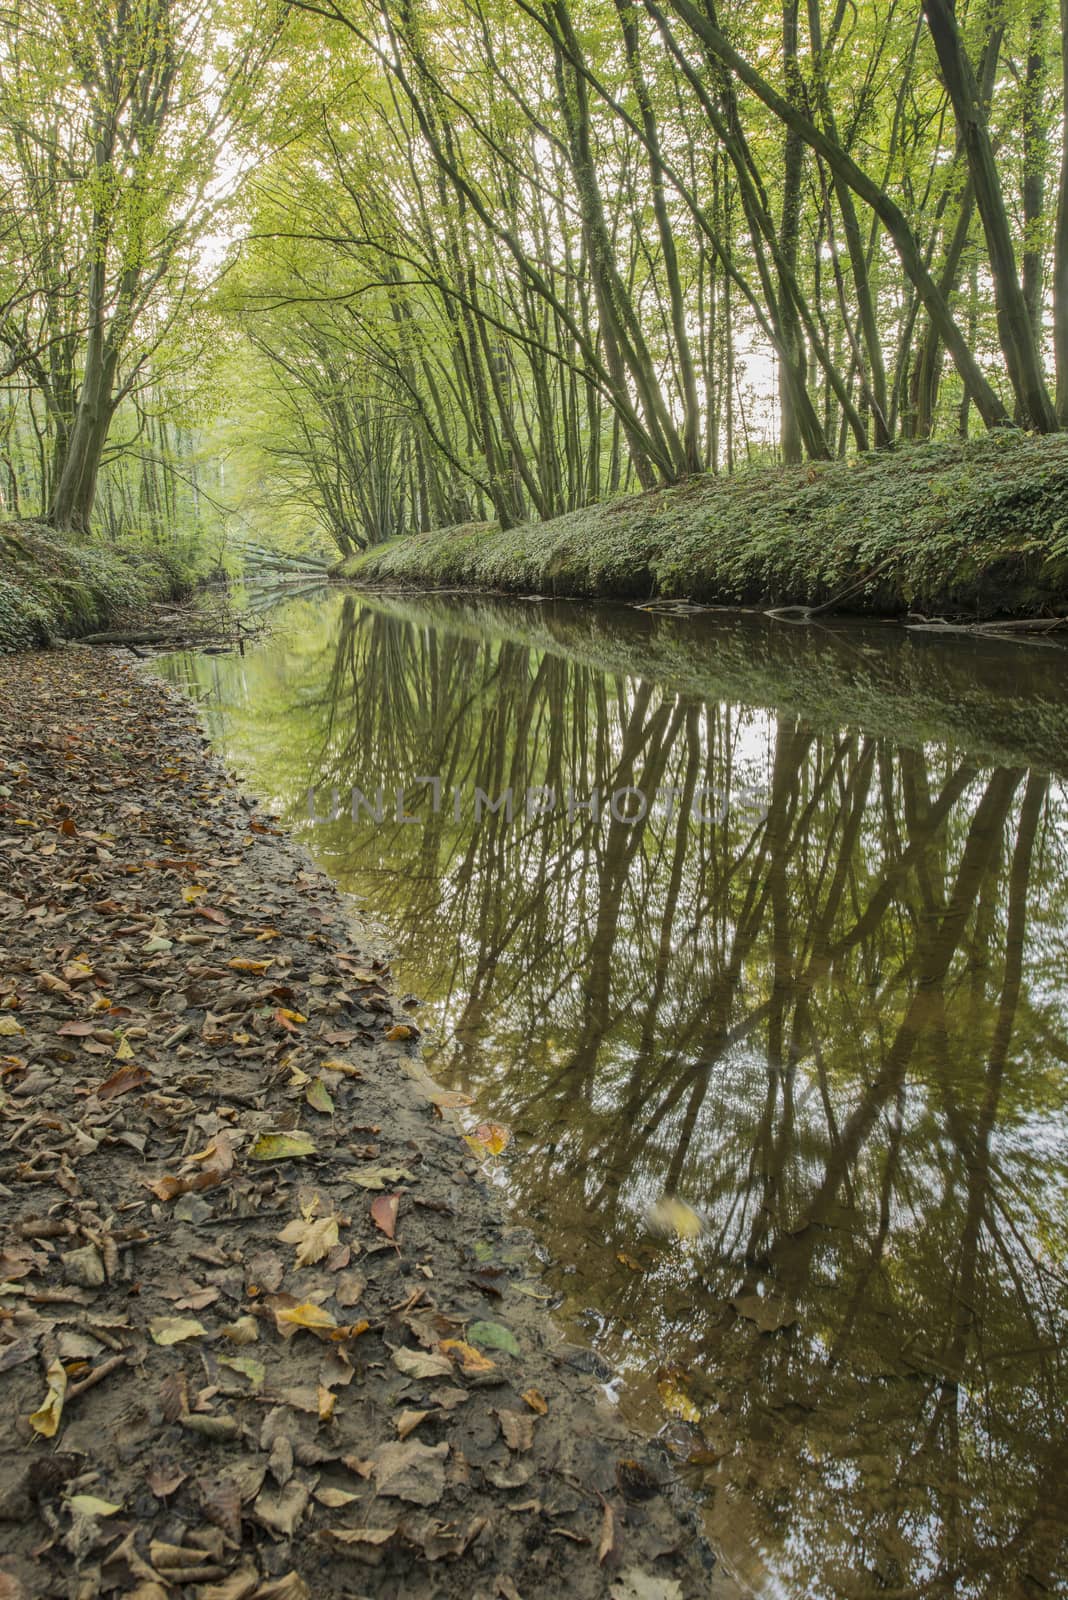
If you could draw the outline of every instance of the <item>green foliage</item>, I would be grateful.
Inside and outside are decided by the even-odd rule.
[[[129,542],[117,547],[71,544],[47,529],[29,524],[0,528],[0,556],[5,574],[0,580],[0,653],[46,646],[61,638],[73,638],[106,627],[126,614],[135,613],[154,602],[178,597],[189,590],[195,574],[187,556]]]
[[[403,540],[342,564],[345,577],[571,595],[642,599],[656,595],[732,604],[819,604],[840,597],[842,610],[881,613],[911,609],[980,613],[1037,609],[1068,593],[1068,438],[1037,439],[993,433],[969,442],[915,446],[831,464],[692,479],[678,486],[601,504],[545,523],[507,530],[468,525]]]

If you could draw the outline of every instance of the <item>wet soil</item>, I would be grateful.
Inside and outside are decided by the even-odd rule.
[[[615,1600],[673,1600],[720,1592],[720,1578],[668,1456],[629,1433],[605,1399],[602,1359],[563,1341],[552,1322],[525,1231],[506,1225],[492,1180],[500,1129],[464,1130],[465,1096],[438,1090],[418,1064],[418,1030],[383,966],[366,953],[344,898],[269,816],[259,814],[213,756],[187,702],[115,655],[71,649],[0,659],[0,850],[0,1394],[8,1427],[0,1461],[0,1595],[285,1600],[317,1596],[611,1596]]]

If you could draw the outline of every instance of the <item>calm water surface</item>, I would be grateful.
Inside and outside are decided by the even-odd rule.
[[[1068,1593],[1068,1451],[1065,1444],[1068,1193],[1068,656],[1049,648],[936,640],[888,629],[822,631],[719,616],[679,619],[625,611],[330,593],[281,608],[272,640],[243,658],[173,658],[162,669],[198,694],[219,747],[364,909],[392,953],[400,987],[420,995],[431,1072],[477,1098],[471,1119],[506,1123],[514,1138],[497,1165],[515,1211],[537,1232],[565,1318],[616,1366],[627,1412],[669,1441],[707,1492],[710,1532],[744,1592],[770,1597],[1033,1596]],[[311,822],[306,792],[314,784],[324,817],[337,790],[385,791],[385,818]],[[511,788],[516,809],[476,812],[476,785],[494,800]],[[567,804],[599,790],[603,814]],[[397,786],[415,823],[394,821]]]

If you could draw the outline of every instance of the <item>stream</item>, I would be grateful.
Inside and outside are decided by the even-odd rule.
[[[432,1076],[474,1098],[469,1122],[503,1124],[511,1139],[487,1164],[515,1216],[534,1232],[561,1323],[616,1369],[610,1388],[632,1421],[663,1438],[706,1499],[708,1531],[743,1594],[781,1599],[1068,1594],[1065,1326],[1068,1307],[1068,657],[1059,647],[912,634],[891,625],[804,627],[723,613],[675,616],[632,608],[328,590],[279,605],[270,638],[244,655],[164,657],[158,669],[198,698],[216,747],[352,897],[414,1009]]]

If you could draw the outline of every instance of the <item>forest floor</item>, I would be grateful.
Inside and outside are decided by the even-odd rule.
[[[438,1090],[418,1063],[417,1030],[382,966],[369,960],[335,886],[235,785],[208,749],[191,706],[114,654],[69,649],[0,659],[0,848],[0,1391],[8,1424],[0,1465],[0,1597],[126,1595],[142,1600],[296,1600],[332,1596],[681,1600],[718,1591],[694,1507],[659,1451],[634,1439],[602,1397],[595,1355],[563,1342],[549,1317],[524,1232],[506,1225],[491,1180],[494,1125],[463,1134],[464,1097]]]
[[[491,524],[470,524],[402,538],[340,563],[334,574],[364,584],[431,586],[601,599],[682,599],[710,604],[803,607],[857,614],[896,616],[911,612],[956,618],[1051,616],[1068,612],[1068,434],[1038,438],[1007,431],[969,440],[907,446],[839,461],[778,468],[747,467],[728,476],[699,475],[674,486],[611,499],[551,520],[503,530]]]

